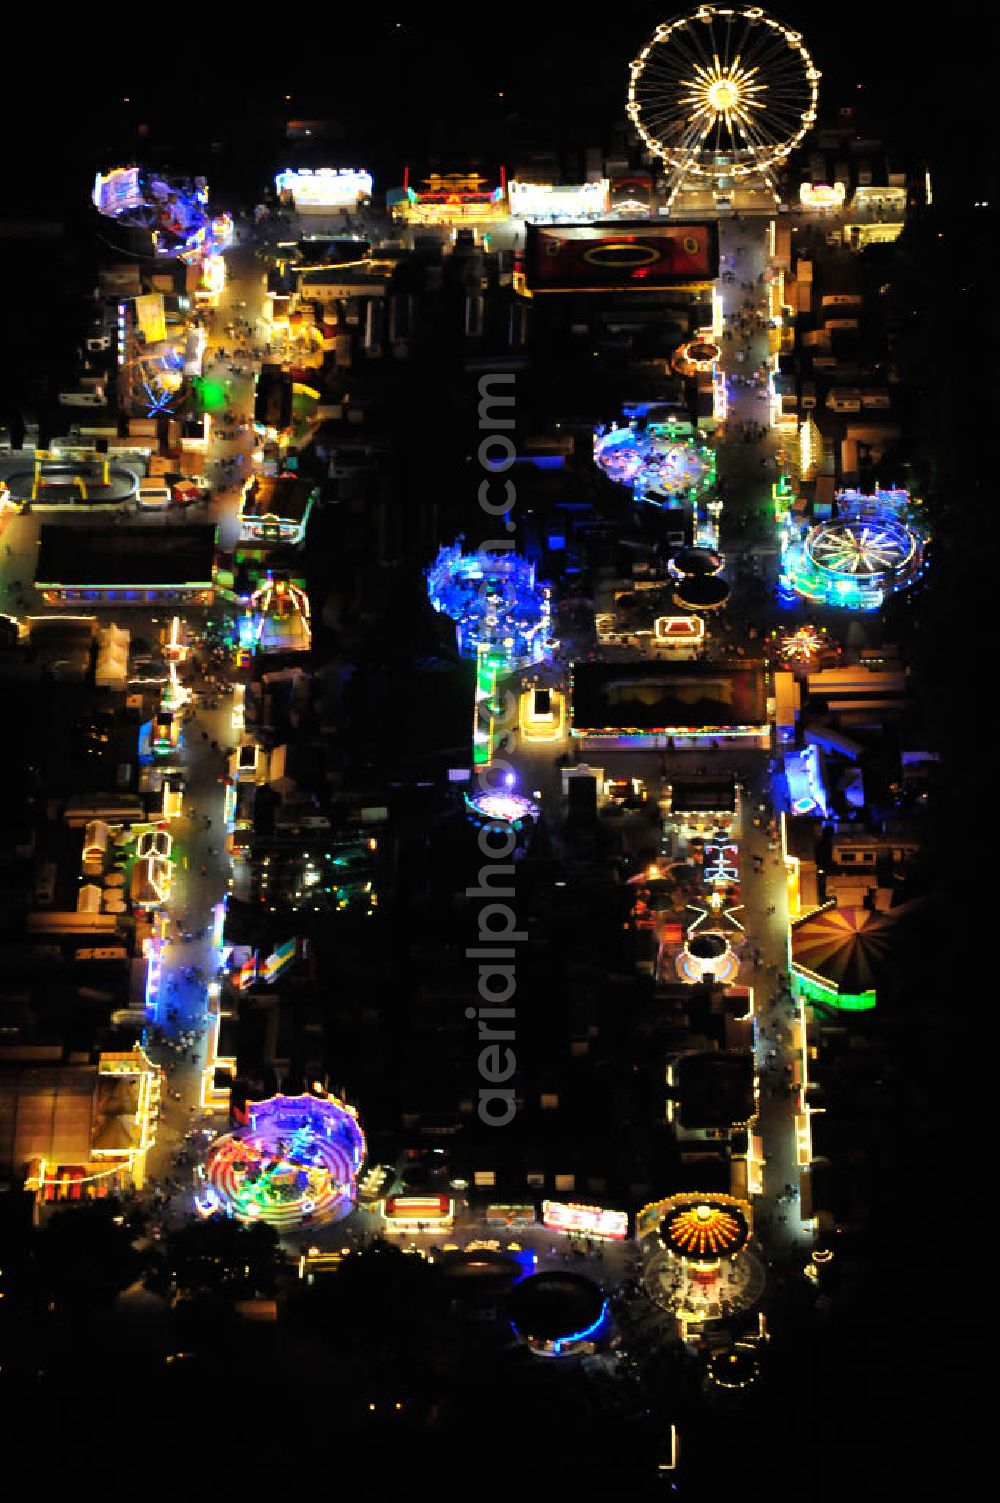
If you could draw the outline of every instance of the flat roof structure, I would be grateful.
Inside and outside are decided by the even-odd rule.
[[[215,528],[213,524],[119,528],[91,527],[68,527],[46,524],[41,529],[36,585],[41,588],[61,584],[88,585],[211,585],[215,546]]]
[[[104,600],[140,604],[146,599],[183,598],[207,603],[212,597],[216,533],[214,524],[188,524],[184,525],[119,528],[42,525],[34,586],[50,600]]]
[[[39,1157],[51,1162],[84,1162],[89,1158],[97,1107],[98,1071],[96,1065],[67,1066],[61,1060],[50,1063],[23,1062],[0,1055],[0,1170],[6,1175],[23,1173],[30,1159]]]
[[[572,730],[576,734],[601,734],[658,733],[678,735],[730,733],[745,729],[756,731],[767,726],[764,669],[753,667],[732,668],[694,662],[681,665],[649,663],[574,663],[571,681]]]
[[[306,512],[314,489],[309,481],[290,475],[273,476],[259,475],[253,478],[245,493],[242,508],[243,516],[263,517],[269,515],[301,521]]]
[[[549,292],[658,292],[669,290],[709,288],[718,274],[719,260],[718,226],[714,222],[670,223],[648,220],[608,221],[571,224],[527,224],[524,258],[524,290],[532,295]]]
[[[735,776],[729,772],[720,774],[689,775],[674,779],[670,786],[670,808],[672,813],[735,813],[737,803],[736,782]]]
[[[754,1091],[754,1065],[752,1053],[747,1049],[727,1052],[717,1051],[684,1055],[678,1060],[679,1114],[685,1129],[724,1129],[747,1124],[756,1114]]]
[[[49,672],[61,679],[84,680],[90,668],[93,642],[97,632],[97,619],[91,616],[61,615],[60,616],[28,618],[28,635],[33,655],[44,663]]]

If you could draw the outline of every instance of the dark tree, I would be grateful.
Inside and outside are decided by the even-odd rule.
[[[108,1305],[119,1292],[138,1277],[142,1267],[142,1259],[133,1243],[140,1224],[136,1218],[127,1217],[117,1200],[87,1204],[57,1212],[36,1235],[33,1260],[35,1285],[38,1295],[59,1312],[82,1313]]]
[[[247,1298],[256,1293],[271,1293],[280,1259],[277,1235],[271,1227],[261,1224],[246,1226],[225,1216],[216,1216],[203,1220],[190,1220],[183,1226],[170,1232],[166,1239],[165,1253],[166,1273],[170,1284],[183,1295],[208,1294],[233,1299]]]

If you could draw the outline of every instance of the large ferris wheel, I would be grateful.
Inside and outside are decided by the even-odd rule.
[[[685,179],[768,178],[798,144],[816,120],[819,75],[799,33],[754,7],[721,7],[704,4],[692,12],[661,24],[630,67],[628,114],[648,149],[664,161],[677,183]]]

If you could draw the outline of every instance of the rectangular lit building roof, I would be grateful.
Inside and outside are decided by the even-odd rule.
[[[216,530],[213,524],[108,528],[65,526],[46,524],[42,526],[35,582],[39,587],[176,586],[197,586],[208,588],[212,586]]]
[[[726,668],[704,663],[667,664],[643,663],[578,663],[573,666],[571,694],[573,730],[587,732],[651,732],[706,731],[763,726],[767,723],[764,673],[762,667]]]
[[[671,811],[675,813],[736,812],[736,780],[732,774],[714,775],[689,775],[676,779],[671,783],[670,798]]]
[[[97,1070],[92,1066],[45,1065],[0,1061],[0,1174],[21,1173],[30,1159],[40,1157],[54,1163],[86,1162],[89,1157],[96,1104]]]
[[[681,223],[645,219],[634,221],[603,221],[580,224],[528,224],[524,257],[525,286],[533,294],[549,292],[646,292],[692,289],[712,285],[719,272],[718,226],[712,221]]]

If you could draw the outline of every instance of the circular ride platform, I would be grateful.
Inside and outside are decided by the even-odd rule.
[[[223,1213],[248,1222],[263,1221],[281,1231],[291,1230],[305,1222],[315,1223],[340,1219],[351,1211],[356,1195],[356,1177],[365,1153],[365,1141],[355,1110],[333,1097],[276,1097],[249,1105],[247,1126],[217,1139],[211,1146],[204,1171],[205,1186],[195,1201],[201,1215]]]

